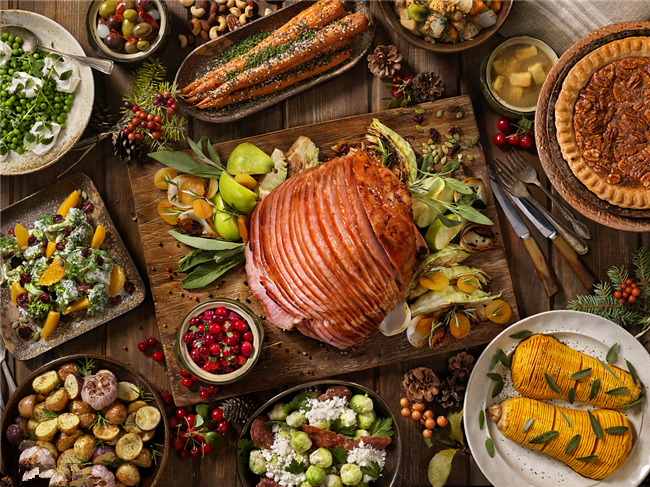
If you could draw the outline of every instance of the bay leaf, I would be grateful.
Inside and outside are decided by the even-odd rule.
[[[179,233],[171,229],[168,233],[179,241],[191,247],[198,248],[204,250],[214,250],[218,251],[235,249],[239,248],[243,250],[246,244],[231,242],[221,239],[206,238],[200,237],[195,237]]]
[[[521,331],[511,334],[508,336],[512,339],[524,339],[529,337],[533,335],[533,333],[529,330],[521,330]]]
[[[444,487],[451,472],[452,461],[454,456],[457,451],[456,449],[447,449],[439,452],[432,458],[428,465],[427,474],[428,479],[432,487]]]
[[[487,437],[485,442],[485,446],[488,454],[491,458],[494,458],[495,452],[495,450],[493,442],[490,437]]]
[[[465,410],[461,409],[456,411],[448,411],[447,417],[450,426],[450,430],[449,437],[464,445],[464,440],[463,431],[461,425],[462,419],[463,421],[464,411]]]

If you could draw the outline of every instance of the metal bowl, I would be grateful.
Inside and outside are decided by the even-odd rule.
[[[71,362],[78,362],[87,358],[95,360],[95,370],[107,369],[114,373],[118,381],[127,381],[140,385],[145,393],[152,394],[154,398],[152,402],[160,411],[163,418],[149,444],[157,443],[163,446],[162,455],[158,460],[156,465],[146,469],[140,469],[141,478],[140,487],[155,487],[161,479],[169,453],[169,428],[165,416],[165,407],[157,392],[144,376],[130,366],[101,355],[87,355],[79,354],[59,358],[46,364],[35,371],[20,384],[10,398],[2,416],[0,435],[0,452],[4,474],[15,480],[13,485],[23,485],[18,480],[19,476],[18,463],[20,452],[18,448],[8,442],[5,433],[8,427],[14,423],[15,418],[19,416],[18,407],[19,401],[29,394],[33,394],[32,383],[36,377],[48,371],[55,370],[62,365]]]
[[[393,421],[392,427],[394,431],[391,443],[386,449],[387,453],[385,465],[381,477],[372,484],[377,487],[392,487],[398,485],[398,476],[401,464],[402,450],[400,433],[396,419],[386,402],[374,391],[362,385],[353,382],[338,380],[321,380],[307,383],[291,388],[277,395],[268,401],[251,416],[243,427],[238,438],[238,443],[243,439],[250,439],[248,433],[255,418],[271,409],[274,404],[286,397],[306,389],[319,389],[324,392],[327,387],[334,385],[342,385],[347,387],[353,392],[365,394],[372,398],[377,415],[381,417],[390,417]],[[254,475],[247,467],[248,463],[243,461],[238,457],[237,462],[237,469],[241,485],[248,487],[255,487],[259,481],[259,476]]]

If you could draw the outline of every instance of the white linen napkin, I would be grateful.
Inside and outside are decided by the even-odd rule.
[[[499,31],[504,37],[527,35],[542,39],[550,45],[561,55],[577,41],[591,32],[608,25],[619,22],[650,19],[650,1],[644,0],[514,0],[512,9],[508,18]]]

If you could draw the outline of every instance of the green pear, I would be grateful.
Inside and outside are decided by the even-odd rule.
[[[425,240],[429,248],[432,252],[441,250],[447,246],[450,242],[462,229],[466,220],[463,218],[449,212],[445,217],[450,220],[460,221],[462,224],[450,227],[445,227],[441,220],[437,219],[434,221],[428,229],[425,235]]]
[[[227,163],[227,172],[234,176],[242,173],[259,175],[268,173],[272,171],[274,167],[274,163],[270,156],[265,153],[260,149],[251,143],[246,142],[237,146],[231,153]]]
[[[211,199],[215,206],[214,218],[213,221],[215,229],[220,236],[229,241],[237,241],[241,239],[239,228],[237,221],[237,217],[223,211],[226,206],[220,193],[218,193]]]
[[[257,195],[252,191],[238,183],[231,175],[225,172],[222,172],[219,183],[219,190],[222,197],[225,202],[239,211],[245,214],[251,213],[257,203]]]

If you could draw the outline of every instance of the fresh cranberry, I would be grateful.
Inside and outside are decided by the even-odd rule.
[[[37,242],[38,241],[36,237],[34,236],[30,236],[28,239],[28,246],[34,246]]]
[[[210,333],[215,335],[221,332],[221,327],[219,324],[213,323],[209,325],[209,331]]]
[[[196,459],[200,458],[202,454],[201,450],[199,447],[195,446],[193,446],[190,450],[189,454],[191,458]]]
[[[501,147],[505,145],[506,141],[505,135],[503,133],[499,132],[500,133],[495,134],[493,138],[493,142],[497,147]]]
[[[13,252],[9,252],[3,255],[3,260],[5,260],[13,257]]]
[[[173,450],[177,451],[179,455],[179,459],[180,457],[180,452],[185,450],[183,450],[185,444],[185,440],[181,438],[174,438],[174,439],[171,444]]]
[[[190,351],[190,357],[194,362],[198,362],[201,361],[202,358],[199,352],[199,349],[195,348]]]
[[[177,455],[180,460],[186,460],[189,456],[189,451],[186,449],[181,449],[177,451]]]
[[[137,347],[139,351],[143,352],[146,351],[147,347],[147,345],[145,341],[138,343]]]
[[[209,319],[214,317],[214,311],[212,310],[206,310],[204,313],[204,315],[205,319]]]
[[[395,86],[391,88],[390,92],[392,97],[395,98],[401,98],[403,95],[403,91],[400,91],[400,87],[399,86]]]
[[[124,291],[128,293],[128,294],[132,294],[134,292],[135,288],[134,284],[132,282],[128,281],[126,281],[124,285]]]
[[[202,358],[206,358],[210,356],[210,350],[208,346],[201,346],[198,350],[200,355]]]
[[[232,365],[225,366],[224,373],[229,374],[227,373],[232,373],[235,369]]]
[[[59,242],[61,243],[57,243],[55,247],[57,251],[58,250],[61,251],[65,249],[66,245],[65,243]]]
[[[151,357],[154,361],[159,362],[163,360],[163,353],[159,351],[155,351],[154,353],[153,351],[152,357]]]
[[[28,273],[21,273],[20,276],[20,283],[22,284],[26,284],[31,282],[32,278],[30,274]]]
[[[16,298],[16,301],[17,305],[24,309],[27,308],[28,302],[28,296],[26,292],[22,292],[24,293],[20,293]]]
[[[11,236],[15,236],[15,230],[14,228],[10,228],[7,232],[7,235]]]
[[[247,341],[252,342],[253,338],[253,336],[252,332],[248,331],[242,335],[242,338]]]
[[[193,375],[191,375],[192,380],[195,382],[200,382],[200,379]]]
[[[392,77],[391,76],[390,83],[396,85],[396,84],[400,84],[402,78],[401,77],[399,74],[400,73],[395,73]]]
[[[194,334],[194,339],[191,346],[195,349],[199,348],[202,344],[202,338],[197,338],[197,336],[198,335]]]
[[[211,416],[213,420],[217,422],[221,422],[223,419],[223,410],[220,408],[216,408],[211,412]]]
[[[166,406],[168,406],[172,404],[173,402],[173,396],[168,392],[164,392],[160,394],[161,399],[165,405]]]
[[[507,137],[507,141],[511,146],[515,146],[519,144],[520,137],[516,134],[512,134]]]
[[[82,283],[84,284],[77,285],[77,290],[82,292],[90,290],[93,286],[91,283]]]
[[[228,422],[226,421],[220,421],[217,426],[220,433],[224,435],[227,434],[230,428],[230,426]]]
[[[223,331],[227,333],[228,332],[232,331],[234,328],[234,327],[233,323],[229,320],[225,322],[222,327]]]
[[[45,304],[51,303],[50,302],[51,300],[49,295],[47,293],[43,292],[39,297],[39,300]]]
[[[180,373],[182,377],[191,377],[191,374],[185,370],[181,369]]]
[[[237,364],[242,365],[246,364],[247,358],[245,355],[237,355]]]
[[[253,350],[252,344],[248,341],[244,341],[241,345],[241,353],[246,356],[252,355],[251,354]]]
[[[199,393],[199,397],[204,400],[206,400],[208,399],[210,395],[207,389],[202,389]]]
[[[192,413],[189,413],[184,419],[186,426],[190,428],[194,426],[196,415]]]
[[[194,317],[190,319],[190,325],[193,326],[198,326],[200,323],[201,325],[201,319],[198,317]]]
[[[240,353],[240,346],[239,344],[235,344],[231,346],[231,352],[232,354],[236,354]]]
[[[203,337],[204,344],[208,346],[214,343],[215,343],[216,339],[215,336],[209,333]]]
[[[226,316],[226,318],[229,314],[229,311],[224,307],[219,307],[214,310],[215,317],[216,316]]]
[[[235,329],[239,332],[242,333],[246,332],[248,329],[248,327],[246,323],[240,320],[234,322]]]
[[[226,322],[227,318],[227,316],[216,315],[211,318],[212,322],[218,324],[218,325],[222,325]]]
[[[219,366],[219,363],[215,360],[216,361],[211,361],[209,360],[205,362],[204,367],[205,370],[210,371],[216,370]]]
[[[190,378],[183,378],[182,381],[182,385],[187,388],[191,387],[193,383],[192,379]]]
[[[119,306],[122,302],[123,299],[122,296],[118,295],[109,299],[109,305],[113,307]]]
[[[62,222],[63,220],[63,216],[59,214],[55,214],[53,217],[53,223],[58,224]]]
[[[30,339],[33,333],[32,329],[28,326],[26,325],[22,325],[18,327],[18,335],[23,339]]]
[[[232,335],[233,336],[227,337],[226,342],[230,345],[234,345],[238,343],[239,343],[241,337],[239,333],[233,330]]]
[[[224,331],[222,331],[216,335],[216,338],[218,342],[224,342],[226,338],[226,335]]]
[[[229,362],[227,358],[224,357],[220,359],[220,364],[225,367],[229,365]]]
[[[179,421],[183,419],[187,414],[187,411],[183,408],[177,408],[175,412],[175,416]]]
[[[185,333],[183,336],[183,341],[187,344],[191,344],[194,338],[192,333]]]
[[[201,446],[201,451],[202,449],[203,454],[209,454],[213,451],[213,447],[205,443],[204,442]]]
[[[496,125],[497,129],[501,132],[505,132],[509,130],[510,128],[510,123],[508,119],[504,117],[502,117],[497,121]]]
[[[89,248],[85,248],[81,250],[81,255],[83,258],[87,258],[90,254],[90,250]]]
[[[178,420],[175,416],[172,416],[168,418],[168,423],[169,427],[173,429],[177,427],[179,425],[179,421]],[[161,397],[162,399],[162,394]]]
[[[211,386],[208,386],[208,392],[212,395],[218,393],[220,390],[220,386],[213,385],[209,385]]]
[[[218,343],[214,343],[210,345],[210,352],[214,355],[218,355],[221,347],[220,346]]]
[[[198,326],[197,324],[197,329],[198,333],[204,333],[205,329],[205,325],[203,324],[199,324]]]
[[[228,348],[224,348],[222,351],[222,357],[226,357],[226,358],[230,356],[231,352],[232,351]]]
[[[156,345],[157,344],[157,340],[155,337],[151,337],[146,340],[147,345],[152,347]]]
[[[88,213],[94,210],[94,205],[89,201],[87,201],[83,203],[82,208],[81,208],[84,213]]]

